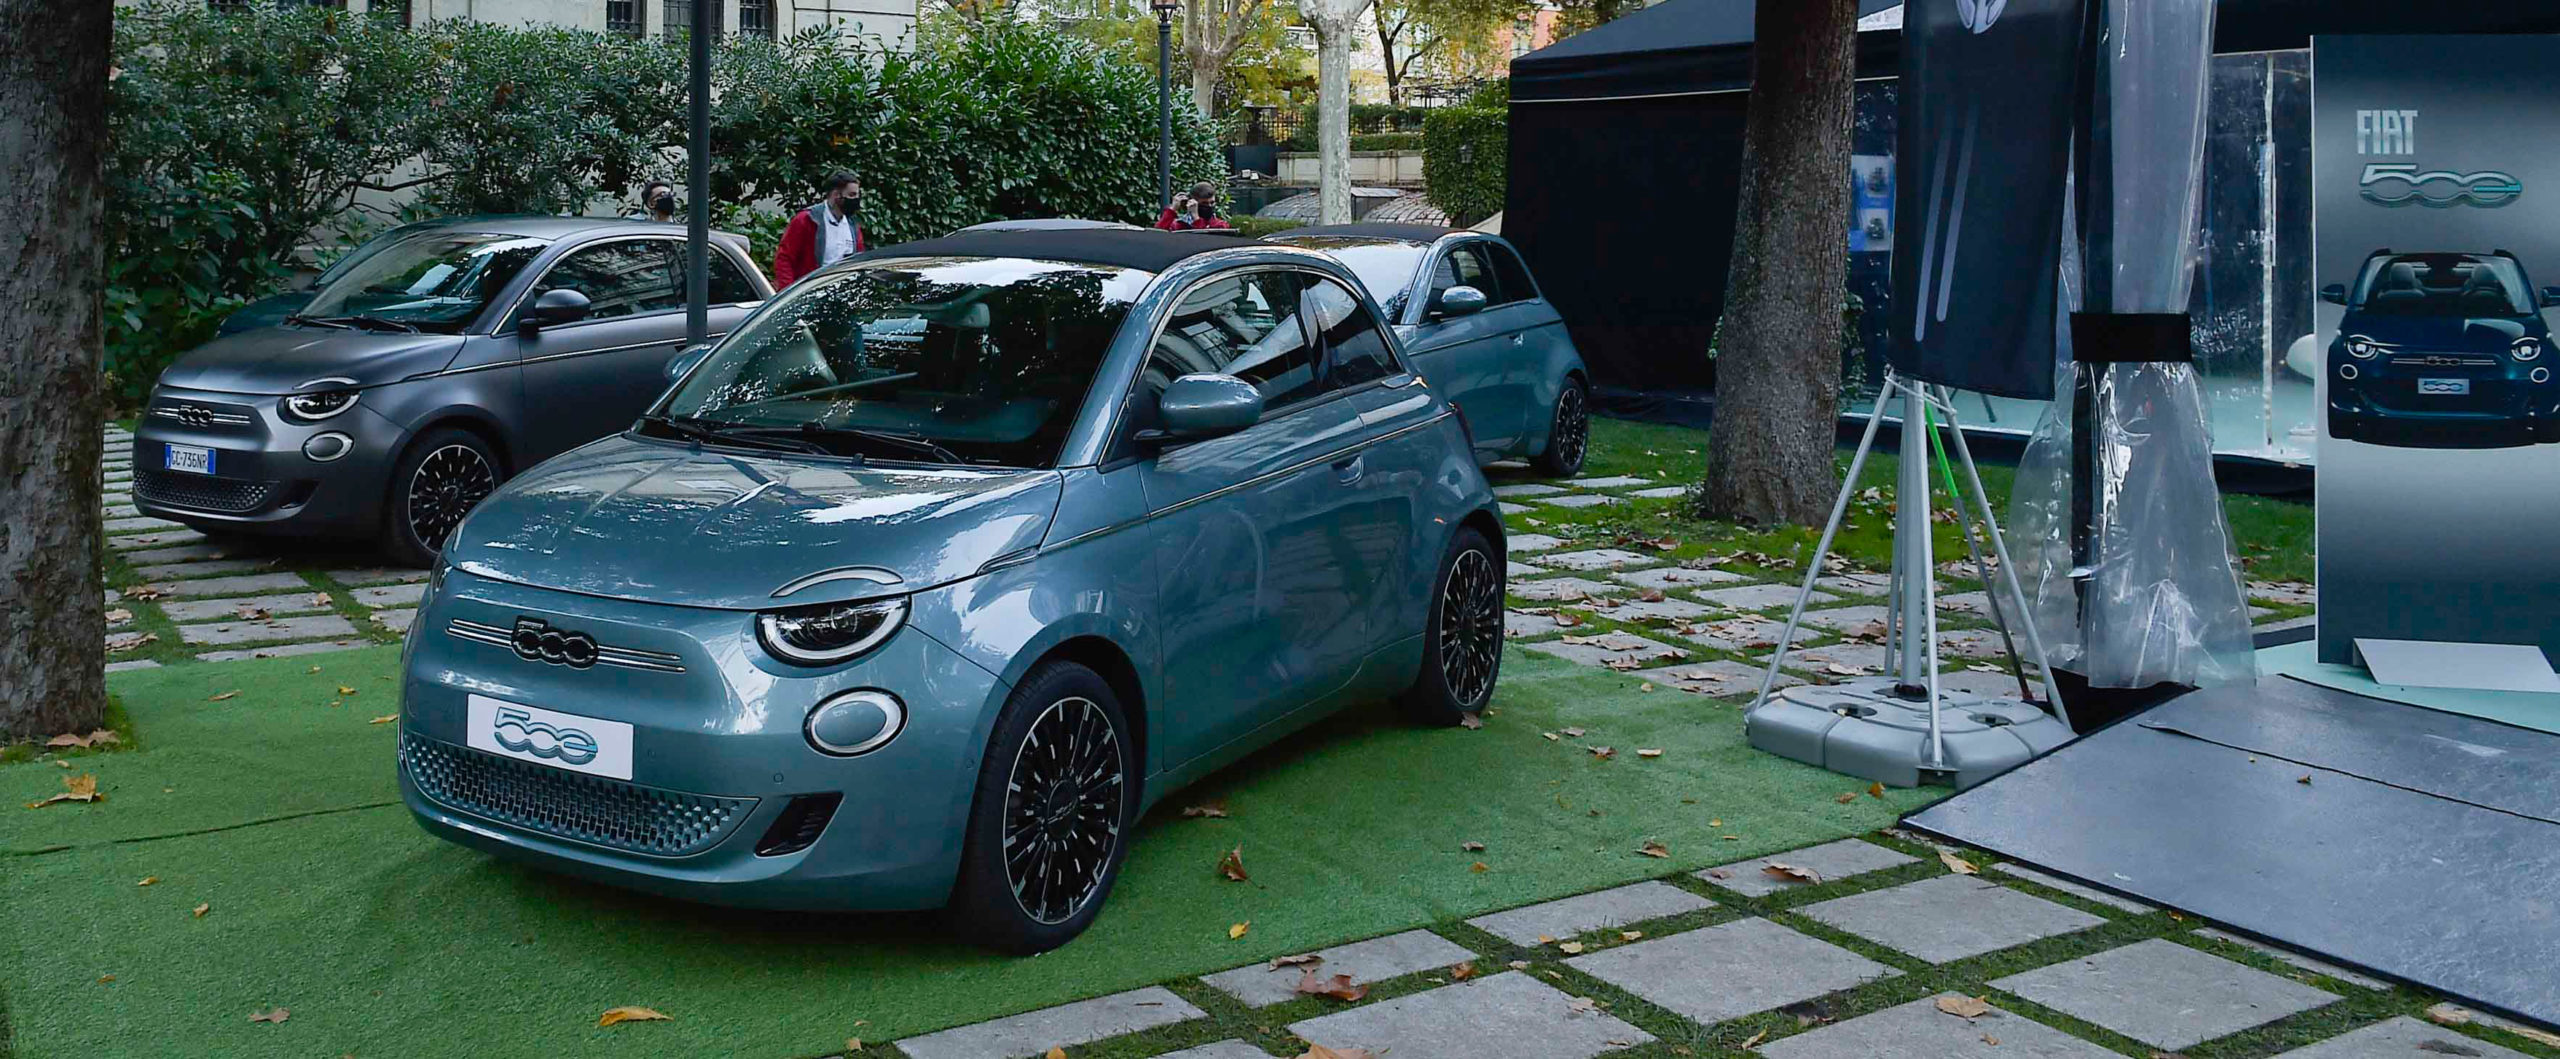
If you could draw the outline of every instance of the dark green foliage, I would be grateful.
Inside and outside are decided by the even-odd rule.
[[[1379,133],[1356,135],[1350,138],[1350,149],[1356,152],[1373,151],[1415,151],[1423,148],[1424,137],[1417,133]]]
[[[1350,130],[1356,140],[1363,135],[1371,135],[1421,132],[1432,109],[1415,106],[1355,103],[1350,108]],[[1310,152],[1318,150],[1318,119],[1315,106],[1311,104],[1298,109],[1298,119],[1291,136],[1279,145],[1285,151]]]
[[[1506,109],[1510,106],[1510,82],[1506,77],[1488,81],[1468,96],[1460,105],[1468,107]]]
[[[1453,224],[1469,226],[1503,209],[1507,193],[1507,110],[1454,106],[1431,111],[1424,128],[1424,176],[1430,200],[1450,215]]]

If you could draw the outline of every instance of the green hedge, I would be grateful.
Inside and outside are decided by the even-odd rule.
[[[1349,109],[1350,127],[1355,144],[1362,135],[1419,134],[1423,129],[1431,108],[1382,104],[1353,104]],[[1318,120],[1316,107],[1311,104],[1297,109],[1297,123],[1291,136],[1279,145],[1283,150],[1302,152],[1318,151]]]
[[[1471,225],[1503,209],[1507,193],[1507,111],[1489,108],[1455,107],[1433,110],[1425,124],[1424,174],[1428,197],[1450,215],[1453,225]]]
[[[1380,133],[1356,135],[1350,138],[1350,149],[1354,151],[1413,151],[1423,149],[1424,135],[1417,133]]]
[[[325,7],[260,5],[215,14],[194,0],[154,0],[118,11],[108,129],[108,364],[111,392],[132,405],[174,355],[203,341],[223,314],[283,283],[296,250],[324,226],[355,238],[398,218],[344,211],[360,187],[402,188],[417,198],[405,217],[452,213],[576,213],[628,204],[650,178],[683,182],[686,94],[685,40],[451,20],[408,31]],[[711,198],[717,215],[759,237],[780,221],[748,212],[761,199],[794,206],[815,200],[823,173],[848,168],[865,182],[865,220],[877,242],[911,239],[1006,216],[1072,215],[1153,223],[1155,210],[1155,72],[1035,23],[993,17],[912,52],[816,30],[781,41],[724,37],[715,53]],[[1175,107],[1176,182],[1220,181],[1225,173],[1216,129],[1188,108]]]

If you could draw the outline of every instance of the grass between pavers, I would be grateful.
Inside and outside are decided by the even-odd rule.
[[[144,750],[95,758],[106,802],[0,814],[0,987],[16,1058],[179,1051],[189,1055],[708,1054],[791,1057],[828,1055],[848,1037],[887,1040],[1163,981],[1198,999],[1188,978],[1285,954],[1467,917],[1872,830],[1931,797],[1918,791],[1836,802],[1855,783],[1748,749],[1734,715],[1692,697],[1640,692],[1628,677],[1510,652],[1494,715],[1482,731],[1414,729],[1381,704],[1339,714],[1173,797],[1144,823],[1112,905],[1087,937],[1045,957],[1008,960],[954,944],[932,916],[811,916],[735,912],[645,897],[512,865],[425,836],[393,801],[393,724],[380,724],[398,651],[387,647],[320,656],[167,667],[114,675]],[[0,768],[0,796],[40,790],[62,770],[35,763]],[[596,1030],[598,1013],[624,1003],[657,1007],[675,1020]],[[1294,1007],[1248,1013],[1229,1005],[1216,1027],[1281,1029]],[[1570,725],[1621,749],[1608,761],[1539,733]],[[1241,845],[1251,881],[1228,883],[1215,869],[1221,853]],[[294,1013],[284,1026],[247,1023],[248,1013],[280,1004]],[[1228,819],[1183,820],[1178,809],[1216,799]],[[1670,847],[1667,860],[1637,853],[1647,840]]]

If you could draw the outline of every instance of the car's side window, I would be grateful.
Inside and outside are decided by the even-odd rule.
[[[1500,301],[1505,303],[1531,300],[1540,296],[1524,264],[1510,247],[1488,242],[1476,244],[1483,247],[1493,264],[1493,269],[1500,282],[1502,293]]]
[[[535,288],[535,293],[556,289],[573,289],[590,299],[589,319],[603,319],[683,308],[685,299],[678,253],[672,240],[615,240],[574,250],[555,264]]]
[[[758,301],[763,297],[748,279],[735,259],[728,253],[716,249],[709,255],[708,284],[708,305],[723,305]],[[679,246],[675,252],[678,275],[677,307],[682,307],[683,286],[690,263],[689,247]]]
[[[1347,388],[1388,377],[1396,372],[1386,340],[1372,315],[1351,290],[1328,278],[1309,277],[1304,303],[1304,314],[1312,320],[1320,331],[1329,384],[1336,388]]]
[[[1229,373],[1254,384],[1264,397],[1266,415],[1312,399],[1328,388],[1319,376],[1316,353],[1298,312],[1303,275],[1291,270],[1242,271],[1217,277],[1190,290],[1176,306],[1155,343],[1141,379],[1137,404],[1144,418],[1152,419],[1156,395],[1182,374]]]
[[[1482,252],[1480,243],[1469,242],[1450,247],[1434,265],[1430,298],[1426,305],[1428,311],[1437,313],[1442,295],[1453,286],[1472,286],[1485,295],[1489,305],[1501,303],[1503,297],[1497,278]]]

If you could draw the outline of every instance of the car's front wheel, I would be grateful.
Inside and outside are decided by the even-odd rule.
[[[1546,449],[1532,460],[1533,467],[1547,477],[1569,477],[1579,473],[1583,465],[1588,441],[1589,425],[1588,392],[1580,378],[1568,377],[1559,392],[1553,411],[1553,419]]]
[[[1121,867],[1137,794],[1135,749],[1122,708],[1111,686],[1089,667],[1053,660],[1034,669],[1013,691],[994,727],[979,775],[950,912],[960,931],[993,950],[1026,955],[1051,950],[1075,938],[1094,921]]]
[[[444,427],[429,431],[409,446],[395,468],[390,482],[382,535],[385,552],[395,561],[418,567],[430,567],[448,537],[473,507],[492,493],[504,477],[503,463],[490,444],[478,435],[460,428]]]
[[[1505,561],[1480,530],[1463,526],[1456,533],[1436,579],[1424,636],[1424,655],[1417,681],[1398,698],[1405,711],[1418,722],[1440,726],[1456,725],[1481,712],[1489,702],[1498,674],[1504,640],[1503,618]]]

